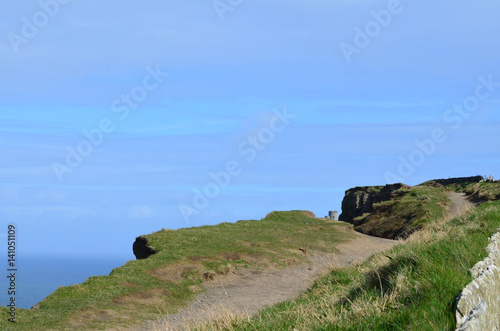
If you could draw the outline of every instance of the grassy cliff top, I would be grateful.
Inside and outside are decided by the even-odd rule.
[[[396,192],[395,199],[378,204],[372,214],[364,217],[376,232],[403,226],[412,234],[389,252],[376,255],[360,265],[336,270],[321,279],[306,293],[297,300],[283,303],[265,310],[253,318],[224,321],[229,330],[310,329],[321,330],[454,329],[454,303],[459,292],[472,279],[467,270],[487,255],[485,249],[489,238],[500,226],[500,201],[500,182],[436,187],[420,186]],[[248,221],[174,230],[163,230],[144,236],[157,253],[144,260],[130,261],[107,276],[91,277],[82,284],[60,288],[40,303],[38,310],[17,310],[17,324],[7,323],[7,308],[0,308],[0,330],[90,330],[126,328],[155,318],[160,314],[174,313],[189,303],[197,292],[203,291],[203,281],[243,268],[257,269],[282,268],[305,261],[304,251],[323,251],[334,252],[337,244],[351,240],[350,224],[315,218],[310,212],[292,211],[288,212],[273,212],[261,221]],[[464,192],[474,199],[485,203],[464,216],[451,220],[443,219],[444,211],[449,202],[445,190]],[[213,324],[210,329],[220,330],[219,326]]]
[[[172,313],[184,306],[191,300],[196,292],[202,291],[201,285],[205,281],[239,268],[284,268],[288,265],[300,263],[305,260],[303,250],[334,251],[337,244],[348,240],[353,236],[346,231],[350,225],[312,217],[312,212],[293,211],[289,212],[273,212],[261,221],[248,221],[174,230],[164,230],[145,236],[158,253],[144,260],[130,261],[123,266],[113,270],[109,276],[90,277],[86,282],[75,286],[61,287],[39,304],[39,310],[17,310],[17,324],[7,323],[7,308],[1,308],[0,330],[95,330],[113,327],[126,327],[150,319],[155,319],[158,313]]]

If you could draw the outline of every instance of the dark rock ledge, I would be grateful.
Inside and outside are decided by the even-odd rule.
[[[137,237],[133,245],[133,252],[137,260],[144,259],[145,259],[154,254],[156,254],[156,250],[153,247],[149,246],[149,243],[147,238],[142,236],[138,236],[140,237]]]

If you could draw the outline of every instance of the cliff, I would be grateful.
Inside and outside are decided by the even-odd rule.
[[[354,223],[354,219],[367,213],[370,213],[374,211],[373,205],[382,202],[390,200],[393,196],[394,192],[403,188],[409,189],[410,186],[403,184],[391,184],[393,185],[379,186],[374,186],[358,187],[347,190],[342,203],[342,213],[339,218],[339,220],[351,223]]]
[[[404,184],[395,184],[385,186],[357,187],[347,191],[342,204],[342,214],[340,220],[353,224],[356,231],[370,235],[390,239],[406,238],[425,224],[434,220],[444,217],[445,211],[450,202],[444,188],[431,185],[410,187]]]

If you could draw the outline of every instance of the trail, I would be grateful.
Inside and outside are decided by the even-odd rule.
[[[446,192],[448,196],[452,203],[452,205],[448,207],[448,211],[446,219],[452,219],[460,216],[464,214],[471,209],[478,205],[468,200],[465,193]]]
[[[228,313],[250,316],[266,307],[283,301],[290,300],[307,290],[318,276],[325,274],[334,267],[346,267],[365,259],[374,253],[391,248],[397,241],[373,237],[349,230],[345,231],[356,236],[351,241],[337,245],[339,252],[335,254],[329,253],[314,252],[309,255],[309,263],[293,266],[289,266],[280,270],[273,269],[261,270],[239,269],[236,274],[221,276],[212,281],[205,283],[206,292],[202,293],[195,298],[188,307],[176,314],[165,316],[163,321],[156,322],[150,321],[147,325],[133,330],[185,330],[184,322],[191,324],[209,321]]]

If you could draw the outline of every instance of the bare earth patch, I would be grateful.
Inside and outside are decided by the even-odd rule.
[[[120,314],[113,310],[90,309],[86,309],[77,316],[70,318],[66,324],[72,327],[87,327],[90,322],[101,321],[101,322],[112,321],[118,318],[127,319],[128,317]]]
[[[478,205],[468,200],[465,193],[447,192],[447,194],[452,203],[452,204],[448,209],[448,211],[446,219],[451,219],[455,218],[464,214],[470,210],[476,207]]]
[[[160,267],[149,272],[152,276],[164,281],[171,282],[179,282],[183,280],[183,277],[186,273],[198,270],[201,266],[201,262],[182,262],[184,263],[171,264]]]
[[[114,300],[114,302],[120,305],[128,305],[137,303],[142,305],[163,306],[164,302],[163,296],[171,295],[171,292],[167,290],[150,290],[148,291],[141,291],[133,293],[132,294],[120,297]]]

